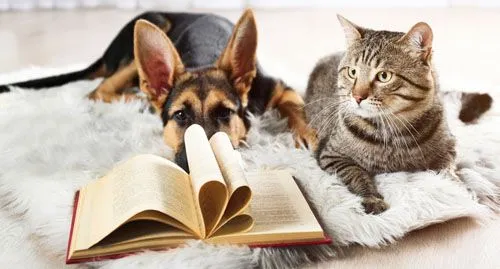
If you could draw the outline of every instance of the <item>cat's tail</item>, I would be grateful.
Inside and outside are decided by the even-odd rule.
[[[458,116],[461,121],[465,123],[474,123],[478,121],[481,117],[483,115],[492,108],[493,98],[489,94],[485,93],[481,93],[457,92],[445,92],[444,95],[458,95],[461,105],[460,110]]]
[[[23,88],[27,89],[31,89],[35,90],[44,88],[60,86],[65,84],[71,82],[84,79],[91,79],[103,76],[104,68],[102,58],[101,58],[86,68],[76,71],[68,73],[57,75],[36,79],[19,82],[14,83],[6,85],[0,85],[0,94],[2,93],[9,92],[10,90],[9,86],[14,86]]]

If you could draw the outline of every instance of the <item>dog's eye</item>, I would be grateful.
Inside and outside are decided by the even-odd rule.
[[[175,120],[180,123],[184,123],[187,119],[187,116],[184,110],[181,110],[174,112],[173,116],[174,120]]]
[[[222,107],[221,107],[217,109],[215,115],[217,119],[222,120],[227,120],[231,117],[234,112],[234,111],[228,108]]]

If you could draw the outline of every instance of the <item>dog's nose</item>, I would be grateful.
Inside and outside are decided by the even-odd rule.
[[[175,155],[175,163],[178,165],[187,172],[189,173],[189,167],[187,159],[186,149],[184,144],[182,144],[179,150]]]
[[[360,102],[362,101],[366,99],[367,99],[368,96],[364,95],[355,95],[353,96],[358,104],[362,103]]]

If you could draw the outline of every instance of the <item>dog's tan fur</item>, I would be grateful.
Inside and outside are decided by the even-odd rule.
[[[139,79],[139,87],[146,95],[154,109],[159,115],[165,114],[170,118],[174,117],[174,113],[186,108],[186,103],[199,121],[203,123],[213,115],[220,106],[235,111],[239,105],[229,97],[230,91],[236,93],[244,108],[248,105],[252,82],[256,76],[256,59],[257,35],[255,20],[252,12],[248,9],[236,24],[226,48],[215,63],[213,68],[195,72],[188,72],[183,64],[175,47],[166,35],[171,26],[168,22],[165,27],[160,28],[145,20],[140,20],[135,24],[134,35],[134,50],[135,60],[105,79],[97,89],[89,95],[89,98],[110,102],[118,99],[125,95],[127,99],[134,97],[125,93],[123,89],[130,86],[134,80]],[[304,103],[301,97],[294,91],[279,81],[275,86],[265,109],[278,109],[282,116],[288,118],[289,127],[294,131],[298,146],[301,142],[313,148],[317,145],[316,132],[307,126],[303,109]],[[235,147],[244,139],[248,130],[242,115],[234,113],[228,120],[228,124],[221,124],[217,131],[223,131],[227,133]],[[165,123],[163,136],[166,144],[170,145],[177,153],[183,142],[184,127],[172,120]],[[202,95],[197,87],[188,83],[195,80],[218,81],[229,81],[228,87],[221,87],[214,85],[208,87],[208,93]],[[182,88],[181,94],[176,94],[167,111],[162,111],[173,87]]]

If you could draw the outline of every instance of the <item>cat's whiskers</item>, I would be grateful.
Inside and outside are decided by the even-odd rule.
[[[308,125],[310,128],[314,122],[320,117],[322,113],[327,112],[332,108],[336,108],[340,106],[339,105],[347,101],[348,100],[338,100],[335,102],[330,104],[317,113],[309,122]],[[337,110],[333,110],[334,113]]]
[[[333,111],[327,118],[327,119],[322,122],[320,131],[318,132],[318,136],[322,136],[324,131],[325,132],[328,131],[327,129],[327,125],[328,127],[330,123],[332,123],[342,115],[346,116],[345,115],[346,110],[347,112],[347,108],[345,107],[339,107],[337,111]],[[348,101],[347,99],[346,102]]]
[[[406,119],[404,117],[400,117],[395,114],[391,111],[389,109],[389,113],[398,120],[399,120],[401,124],[405,127],[408,132],[412,137],[416,145],[418,146],[422,156],[423,159],[424,157],[424,156],[420,147],[420,146],[411,130],[408,127],[408,125],[415,131],[416,135],[420,137],[421,135],[419,131]],[[392,109],[392,105],[391,107],[388,103],[387,105],[388,107]]]
[[[387,145],[386,144],[386,139],[385,124],[383,120],[380,115],[381,114],[377,114],[377,120],[381,125],[381,134],[383,141],[383,146],[385,149]]]
[[[331,122],[335,115],[338,108],[334,108],[326,117],[318,117],[319,113],[318,114],[315,118],[308,123],[308,126],[311,126],[315,120],[316,121],[318,119],[322,119],[321,124],[317,125],[322,127],[319,128],[321,129],[317,129],[316,132],[317,137],[321,137],[322,134],[325,127],[325,123],[328,124]],[[333,106],[329,106],[331,107],[326,108],[321,111],[321,113],[328,110],[329,109],[333,108]]]
[[[340,114],[342,112],[338,110],[340,109],[344,109],[345,111],[345,108],[339,105],[341,104],[348,101],[349,100],[345,100],[340,102],[336,105],[336,106],[334,110],[329,113],[327,117],[324,118],[320,125],[321,127],[317,132],[318,137],[322,137],[323,133],[323,132],[327,131],[327,127],[336,120],[336,116]]]
[[[399,117],[391,111],[389,110],[390,115],[399,121],[408,132],[412,138],[416,146],[418,147],[422,160],[425,160],[425,157],[421,148],[416,138],[413,133],[407,126],[407,124],[408,124],[420,135],[412,125],[407,121],[406,121],[407,123],[406,123]]]
[[[340,104],[341,104],[348,101],[349,100],[345,100],[341,102],[340,102],[338,106],[322,121],[320,125],[321,127],[318,131],[318,136],[321,137],[322,137],[323,133],[329,130],[326,128],[331,124],[333,124],[335,120],[337,120],[339,115],[341,115],[345,112],[346,108],[344,106],[340,106]]]
[[[339,104],[340,104],[346,100],[338,100],[338,98],[335,98],[330,96],[328,97],[320,98],[316,100],[309,102],[303,106],[304,110],[309,106],[316,103],[320,101],[329,100],[334,100],[334,102],[330,103],[329,104],[329,105],[324,108],[319,112],[309,121],[308,126],[308,127],[312,127],[312,125],[319,116],[325,111],[329,109],[334,106],[336,106]],[[348,96],[346,95],[332,95],[335,96]]]
[[[395,131],[394,133],[393,127],[386,114],[382,112],[381,116],[387,124],[387,128],[386,132],[388,131],[389,134],[388,139],[388,143],[391,142],[393,143],[398,150],[400,147],[399,143],[399,139],[397,139],[397,133]],[[393,138],[394,135],[396,138]],[[391,139],[392,138],[394,139]]]
[[[316,113],[335,100],[329,99],[319,106],[317,102],[307,104],[309,119],[314,117],[314,125],[321,135],[321,143],[318,149],[317,158],[320,167],[331,174],[336,174],[346,185],[350,191],[362,197],[366,213],[379,213],[388,208],[378,190],[373,176],[383,173],[400,172],[412,172],[430,169],[437,171],[448,168],[456,159],[455,140],[449,131],[443,113],[442,101],[424,102],[435,94],[438,86],[431,62],[432,31],[428,25],[421,22],[417,24],[407,33],[370,30],[351,23],[342,17],[341,23],[346,35],[348,45],[345,52],[332,55],[319,62],[314,69],[309,79],[306,98],[335,97],[330,94],[347,94],[336,99],[345,99],[350,102],[338,107],[324,109],[318,121]],[[397,112],[394,107],[429,120],[428,124],[419,124],[411,118]],[[367,195],[373,195],[378,199],[369,200]]]
[[[377,113],[377,118],[380,118],[380,123],[382,126],[381,125],[382,136],[384,144],[384,148],[387,148],[388,141],[389,137],[389,135],[387,131],[388,127],[386,125],[385,121],[383,117],[382,110],[380,109],[380,105],[376,105],[377,110],[378,114]]]
[[[386,113],[386,111],[384,108],[384,113],[383,113],[388,121],[390,126],[391,126],[391,131],[392,133],[395,137],[395,143],[397,148],[403,150],[404,150],[403,145],[402,146],[403,142],[407,150],[407,153],[410,153],[410,150],[408,145],[405,140],[403,135],[397,126],[397,125],[390,116],[390,114]]]
[[[319,112],[309,121],[308,126],[308,127],[312,127],[313,123],[318,119],[319,119],[321,115],[325,112],[329,112],[329,110],[335,107],[337,107],[337,104],[332,104],[324,108]]]
[[[330,95],[329,97],[325,97],[317,99],[313,101],[309,102],[305,104],[304,103],[304,108],[305,108],[311,105],[321,101],[328,100],[337,100],[339,99],[331,96],[341,97],[345,97],[349,95]]]
[[[332,123],[333,123],[337,114],[334,112],[333,112],[324,120],[323,120],[320,128],[317,132],[318,137],[322,137],[322,136],[327,130],[327,126]]]
[[[413,130],[414,132],[415,130],[415,133],[419,136],[421,135],[419,131],[406,119],[403,117],[399,117],[395,114],[392,112],[391,112],[394,116],[400,120],[402,120],[406,122]]]

